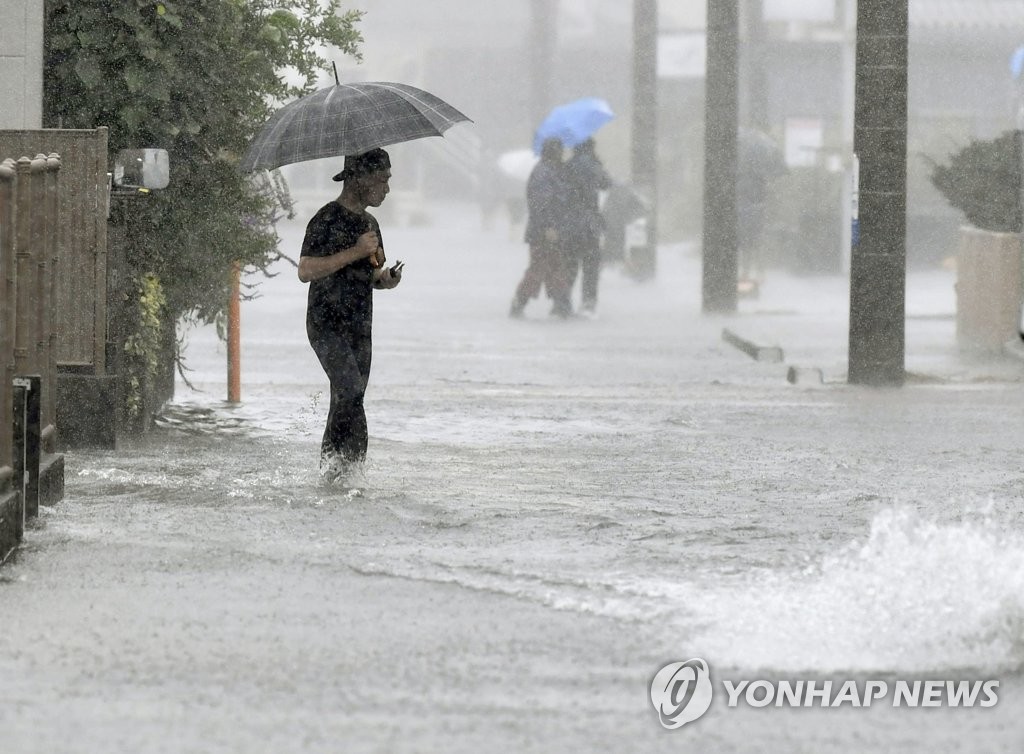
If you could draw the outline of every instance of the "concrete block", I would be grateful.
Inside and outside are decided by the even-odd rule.
[[[962,350],[997,352],[1003,350],[1005,344],[1019,338],[1019,321],[1022,303],[1022,250],[1020,236],[1016,234],[992,232],[965,226],[960,228],[960,242],[957,255],[957,343]]]
[[[799,385],[806,387],[817,387],[824,385],[824,378],[822,370],[817,368],[798,367],[790,366],[787,371],[787,380],[790,384]]]
[[[88,447],[112,449],[116,447],[117,427],[116,394],[117,386],[115,376],[60,372],[57,381],[57,423],[59,441],[62,449]]]
[[[4,560],[19,543],[23,535],[23,513],[20,493],[15,490],[0,491],[0,563]]]
[[[64,489],[65,463],[63,454],[44,454],[40,462],[39,485],[39,505],[55,506],[64,496]]]

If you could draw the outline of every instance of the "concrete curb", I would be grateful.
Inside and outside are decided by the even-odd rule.
[[[773,346],[760,346],[748,340],[743,338],[726,328],[722,332],[722,339],[758,361],[773,363],[780,363],[784,361],[784,355],[781,348]]]
[[[740,336],[726,328],[722,333],[722,339],[729,343],[756,360],[768,363],[781,363],[785,361],[783,348],[775,346],[762,346]],[[791,364],[787,369],[786,378],[790,384],[808,387],[820,387],[825,385],[824,373],[822,369],[814,367],[800,367]]]
[[[25,519],[38,515],[38,506],[52,507],[62,500],[64,496],[65,463],[63,454],[44,454],[40,461],[38,483],[38,499],[33,516],[23,505],[21,492],[9,487],[9,483],[5,480],[0,484],[0,564],[1,566],[20,545],[24,535]]]

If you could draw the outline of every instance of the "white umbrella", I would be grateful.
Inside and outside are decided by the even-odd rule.
[[[500,170],[506,175],[526,183],[539,158],[534,154],[532,149],[525,148],[506,152],[498,156],[497,163]]]

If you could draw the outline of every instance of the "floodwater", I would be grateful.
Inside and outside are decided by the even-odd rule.
[[[902,390],[863,390],[844,385],[845,281],[770,277],[762,298],[731,319],[699,314],[699,260],[688,246],[663,246],[656,281],[640,285],[612,268],[604,273],[600,319],[560,322],[534,301],[524,322],[507,319],[508,302],[526,260],[525,246],[502,225],[484,232],[467,208],[435,207],[428,225],[383,221],[388,257],[407,261],[402,286],[377,296],[373,377],[366,404],[371,436],[365,493],[354,498],[317,480],[316,457],[326,409],[326,382],[303,334],[305,291],[286,264],[243,308],[243,403],[224,403],[225,350],[210,327],[189,333],[188,378],[153,434],[132,447],[67,454],[67,499],[38,519],[17,557],[0,571],[0,724],[6,751],[607,752],[1012,752],[1024,748],[1024,514],[1024,393],[1016,365],[957,362],[950,319],[925,315],[908,323],[908,366],[917,376]],[[892,708],[891,699],[867,708],[729,708],[719,680],[844,680],[999,680],[999,702],[992,708]],[[647,694],[662,665],[696,657],[706,659],[716,685],[710,712],[678,731],[663,730]],[[755,362],[721,340],[722,327],[774,334],[792,362],[823,369],[825,385],[789,385],[785,365]],[[911,274],[908,309],[927,315],[953,311],[950,272]],[[304,217],[281,227],[285,251],[297,256]]]

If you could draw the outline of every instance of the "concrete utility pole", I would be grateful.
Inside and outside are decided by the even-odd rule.
[[[906,186],[908,0],[858,0],[857,23],[854,132],[854,150],[859,160],[859,241],[851,252],[848,383],[880,386],[902,386],[905,378]]]
[[[703,213],[703,311],[708,312],[728,313],[737,311],[738,246],[736,197],[738,109],[738,37],[739,23],[738,0],[707,0],[707,46],[705,124],[705,163]]]
[[[559,8],[559,0],[531,0],[531,17],[530,34],[524,42],[530,63],[530,115],[533,124],[532,128],[539,126],[553,105],[552,100],[552,80],[557,39],[557,23]]]
[[[762,0],[747,0],[742,7],[743,14],[742,21],[745,34],[743,77],[745,83],[746,125],[768,134],[771,125],[768,96],[767,57],[766,52],[767,44]]]
[[[630,256],[633,276],[641,280],[653,279],[656,271],[657,219],[658,212],[657,183],[658,142],[657,135],[657,75],[658,13],[656,0],[633,0],[633,34],[634,38],[633,65],[632,181],[634,187],[649,203],[647,222],[647,240],[643,247],[634,249]]]

